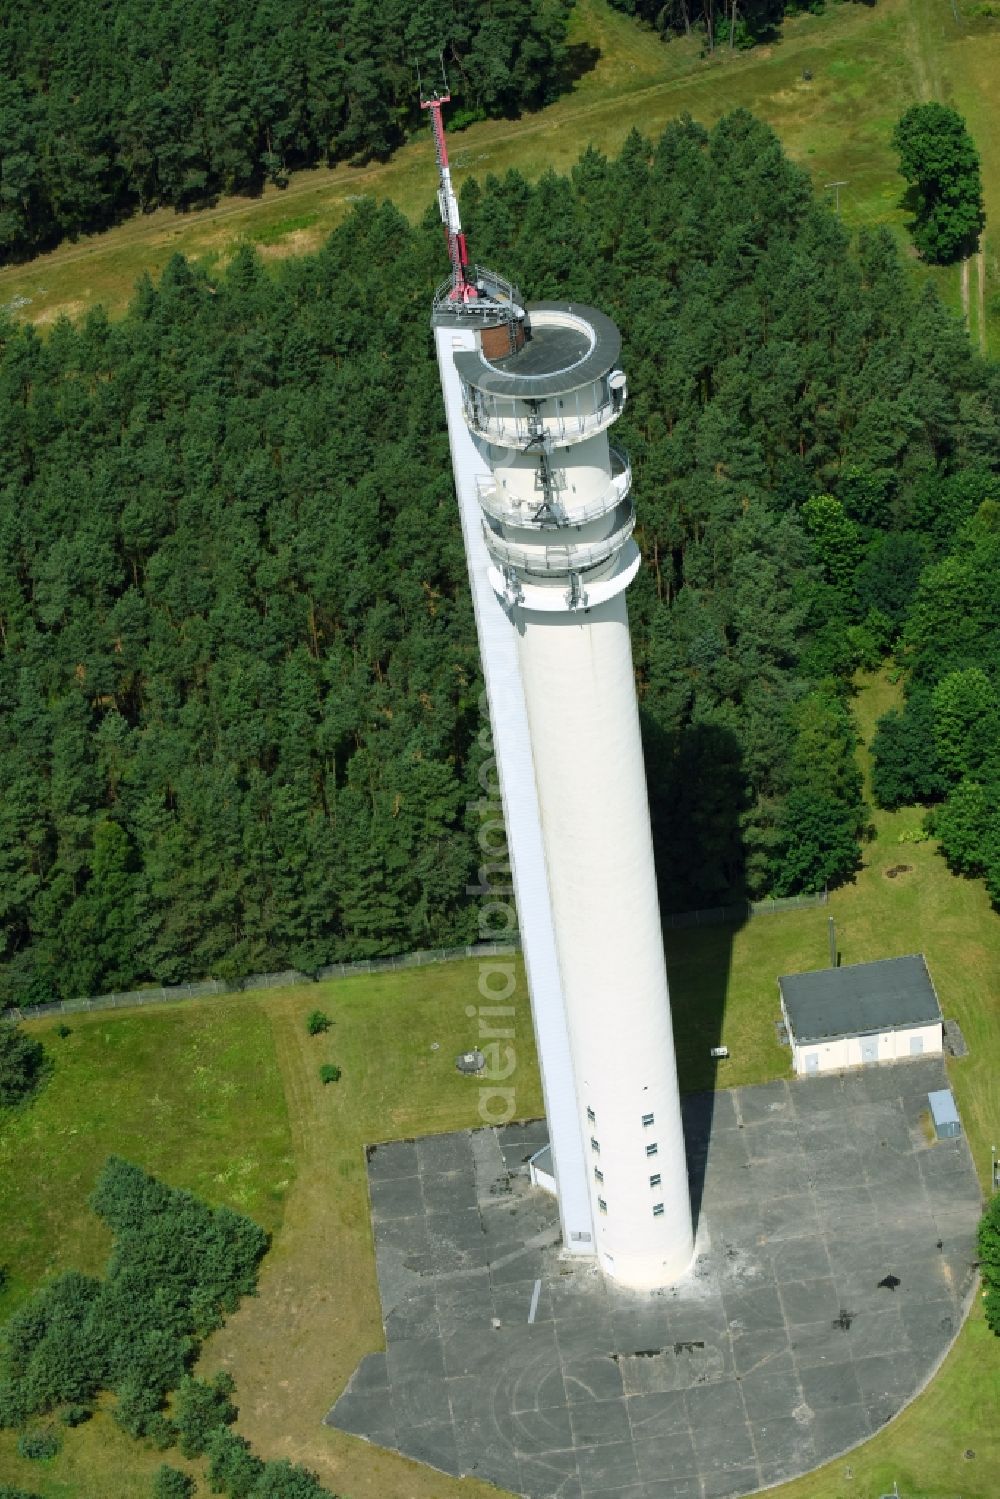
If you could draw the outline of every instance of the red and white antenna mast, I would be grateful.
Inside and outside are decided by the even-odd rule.
[[[429,110],[440,180],[438,199],[452,271],[452,287],[448,300],[455,302],[467,302],[477,298],[477,290],[467,275],[468,257],[465,236],[462,229],[458,204],[452,185],[441,106],[451,101],[446,80],[444,92],[432,91],[426,98],[421,90],[420,108]]]

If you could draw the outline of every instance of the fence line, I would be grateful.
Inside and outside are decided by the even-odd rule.
[[[742,922],[763,915],[774,914],[798,908],[808,908],[827,905],[829,893],[825,890],[817,893],[771,899],[756,902],[746,901],[731,905],[684,913],[668,914],[663,917],[663,926],[668,929],[680,929],[693,926]]]
[[[253,974],[234,982],[210,979],[171,986],[163,986],[11,1009],[0,1012],[0,1018],[13,1022],[45,1016],[137,1007],[277,987],[384,972],[390,972],[478,956],[498,955],[508,952],[512,943],[477,944],[438,950],[423,950],[405,954],[325,965],[311,974],[292,969],[273,973]]]
[[[520,942],[516,936],[508,943],[485,943],[324,965],[312,975],[292,969],[271,973],[253,974],[234,982],[211,979],[176,985],[155,987],[0,1011],[0,1021],[12,1022],[52,1015],[130,1008],[297,984],[396,971],[479,956],[503,955]],[[693,926],[741,922],[763,915],[827,904],[828,893],[822,893],[743,903],[663,916],[663,926],[668,929],[681,929]]]

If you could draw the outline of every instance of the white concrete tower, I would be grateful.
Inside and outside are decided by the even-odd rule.
[[[433,322],[487,688],[566,1249],[591,1253],[618,1282],[640,1289],[669,1284],[685,1273],[693,1253],[691,1213],[625,593],[639,566],[628,458],[607,439],[627,397],[618,329],[595,308],[553,302],[523,308],[516,290],[494,274],[467,264],[440,121],[441,97],[429,101],[443,181],[440,196],[453,273],[435,297]]]

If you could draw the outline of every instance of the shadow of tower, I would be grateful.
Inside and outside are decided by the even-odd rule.
[[[734,940],[749,916],[741,816],[749,801],[739,742],[729,728],[713,724],[692,724],[672,733],[664,732],[649,713],[642,714],[642,722],[656,862],[685,1133],[693,1219],[698,1225],[720,1064],[711,1052],[721,1044]]]

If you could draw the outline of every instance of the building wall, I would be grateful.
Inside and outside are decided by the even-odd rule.
[[[793,1070],[800,1076],[810,1075],[809,1059],[814,1056],[818,1058],[817,1072],[837,1071],[862,1065],[906,1059],[915,1054],[933,1054],[943,1051],[942,1025],[940,1021],[927,1025],[890,1031],[871,1036],[845,1036],[821,1043],[793,1043]],[[920,1051],[914,1054],[912,1047],[914,1041],[920,1042]],[[868,1056],[868,1047],[874,1042],[875,1056]]]

